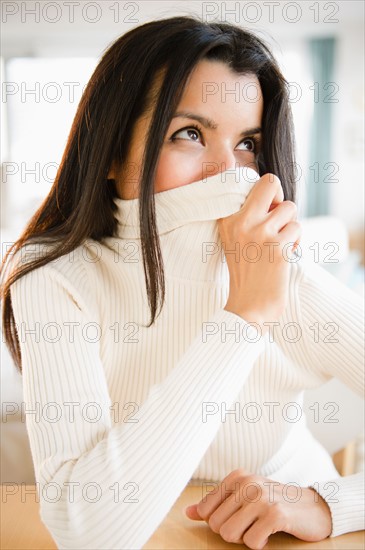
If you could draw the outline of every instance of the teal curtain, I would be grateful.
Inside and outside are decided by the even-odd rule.
[[[307,216],[325,215],[329,213],[332,175],[336,169],[332,155],[332,115],[333,107],[339,100],[338,86],[334,79],[335,38],[317,38],[308,40],[313,81],[312,89],[314,106],[310,133],[309,152],[309,172],[307,176]]]

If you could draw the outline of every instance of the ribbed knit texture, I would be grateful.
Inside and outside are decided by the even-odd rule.
[[[308,430],[303,411],[303,390],[316,387],[335,376],[361,395],[364,387],[363,312],[360,298],[321,267],[294,260],[290,265],[289,304],[274,330],[262,336],[246,320],[224,309],[228,297],[229,273],[222,249],[216,220],[238,211],[256,180],[250,171],[239,169],[154,195],[166,281],[166,300],[161,314],[150,328],[143,327],[150,321],[138,227],[138,200],[115,199],[118,234],[98,242],[89,239],[71,253],[24,276],[11,286],[11,297],[21,347],[25,409],[27,426],[40,498],[40,516],[60,549],[140,549],[149,540],[190,480],[221,480],[237,467],[285,483],[294,482],[317,489],[330,505],[333,524],[332,536],[364,528],[364,493],[363,474],[340,478],[327,452]],[[337,342],[324,342],[323,330],[318,341],[314,338],[313,325],[323,326],[330,321],[338,324]],[[339,485],[338,503],[331,503],[332,491],[324,488],[330,480]],[[20,252],[21,261],[27,261],[35,252],[31,245]]]

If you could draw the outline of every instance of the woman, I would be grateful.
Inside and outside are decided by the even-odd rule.
[[[174,17],[141,25],[117,39],[102,57],[82,97],[53,188],[13,248],[13,268],[3,286],[5,336],[16,363],[22,371],[27,424],[41,504],[41,517],[59,546],[66,548],[141,548],[156,529],[191,478],[219,482],[219,489],[186,511],[189,518],[204,521],[226,541],[243,542],[251,548],[263,548],[270,534],[282,530],[310,542],[362,528],[362,485],[358,475],[341,478],[324,448],[309,434],[303,414],[294,422],[287,412],[289,403],[302,405],[303,390],[337,376],[358,392],[362,382],[361,346],[363,329],[359,298],[322,269],[306,266],[291,254],[300,241],[300,225],[296,220],[293,136],[286,82],[268,48],[254,34],[226,23],[204,23],[193,17]],[[330,320],[337,322],[342,337],[330,344],[313,339],[312,325],[322,326]],[[302,332],[294,339],[289,326]]]

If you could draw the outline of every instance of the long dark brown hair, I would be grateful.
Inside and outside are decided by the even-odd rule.
[[[62,159],[51,190],[27,224],[21,235],[8,251],[2,263],[2,275],[5,280],[1,288],[3,329],[6,343],[17,367],[21,371],[21,355],[11,302],[10,285],[29,272],[69,253],[88,239],[99,241],[103,238],[116,235],[117,221],[113,215],[116,207],[112,199],[117,196],[115,180],[107,179],[112,163],[120,167],[126,163],[128,148],[136,121],[149,110],[153,113],[145,147],[139,194],[141,243],[146,287],[151,315],[149,327],[154,323],[159,305],[161,311],[165,297],[165,282],[160,243],[156,227],[154,195],[154,177],[160,150],[171,120],[182,95],[186,81],[197,63],[203,58],[222,61],[239,74],[255,73],[260,83],[264,105],[262,128],[263,142],[258,165],[260,175],[268,172],[276,174],[281,180],[285,200],[295,201],[294,143],[288,84],[282,74],[268,46],[252,32],[226,22],[204,22],[194,15],[173,17],[149,22],[134,28],[114,41],[102,56],[88,83],[78,106]],[[52,243],[52,247],[42,256],[4,274],[6,261],[29,242]],[[161,85],[155,90],[156,76],[162,76]]]

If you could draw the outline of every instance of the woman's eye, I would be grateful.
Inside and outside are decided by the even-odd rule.
[[[171,136],[170,140],[173,142],[179,140],[188,140],[198,142],[201,138],[201,130],[197,127],[194,126],[190,127],[184,128],[176,132]],[[257,140],[254,138],[245,138],[239,145],[244,145],[238,148],[249,152],[256,153],[258,146]]]
[[[200,133],[198,129],[192,127],[190,128],[185,128],[178,131],[174,133],[171,139],[173,141],[177,139],[186,139],[194,141],[198,141],[200,137]],[[184,132],[186,136],[187,134],[189,138],[180,137]]]
[[[251,152],[255,152],[256,148],[256,141],[252,138],[247,138],[240,142],[244,145],[245,149]]]

